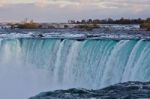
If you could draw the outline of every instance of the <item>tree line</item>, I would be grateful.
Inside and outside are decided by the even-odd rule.
[[[145,22],[150,22],[150,18],[144,19],[139,18],[137,19],[127,19],[122,17],[122,18],[114,20],[115,19],[110,18],[101,20],[99,19],[92,19],[84,20],[84,19],[80,21],[73,20],[69,20],[68,23],[73,24],[141,24]]]

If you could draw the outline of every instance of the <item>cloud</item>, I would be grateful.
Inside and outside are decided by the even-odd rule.
[[[50,5],[54,5],[61,8],[68,6],[78,6],[79,4],[79,2],[77,2],[69,0],[37,0],[35,3],[35,5],[41,7],[45,7],[49,5],[50,7]]]
[[[4,6],[5,3],[6,5],[6,1],[4,0],[0,0],[0,7]]]
[[[48,0],[37,0],[35,3],[35,5],[42,8],[48,5]]]
[[[129,8],[133,10],[136,10],[136,12],[141,11],[147,8],[150,8],[150,0],[36,0],[35,4],[40,7],[44,7],[48,5],[54,5],[62,8],[68,6],[70,6],[78,8],[86,8],[91,7],[101,9],[108,9],[125,8],[129,9]]]
[[[135,9],[138,7],[136,6],[141,7],[137,9],[142,9],[150,7],[150,0],[0,0],[0,6],[3,6],[4,4],[17,3],[35,3],[36,6],[40,7],[44,7],[48,5],[55,5],[61,7],[71,6],[81,8],[92,6],[94,7],[101,8],[109,9],[116,8],[130,8]]]
[[[111,17],[114,18],[118,18],[122,17],[129,18],[137,18],[142,17],[140,18],[145,18],[150,16],[150,9],[149,11],[150,5],[150,0],[0,0],[0,10],[0,18],[4,19],[5,20],[18,20],[20,21],[27,17],[27,18],[32,19],[33,19],[36,21],[40,21],[51,22],[55,21],[60,22],[65,22],[70,19],[74,19],[76,20],[92,18],[94,19],[97,18],[99,19]],[[3,6],[6,4],[8,6]]]
[[[34,0],[0,0],[0,7],[4,7],[6,5],[21,4],[25,4],[28,3],[26,4],[30,3],[34,3],[36,1]]]

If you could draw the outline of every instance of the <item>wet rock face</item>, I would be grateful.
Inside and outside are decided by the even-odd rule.
[[[61,90],[57,90],[53,92],[45,92],[41,93],[38,95],[34,97],[28,98],[31,99],[139,99],[143,98],[146,99],[144,98],[150,99],[150,82],[125,82],[127,83],[122,83],[110,86],[106,88],[98,90],[94,90],[78,89]]]

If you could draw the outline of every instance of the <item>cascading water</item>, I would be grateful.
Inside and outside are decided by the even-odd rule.
[[[142,40],[122,40],[118,41],[114,40],[87,40],[83,41],[71,40],[47,39],[1,39],[0,42],[0,95],[1,99],[25,99],[38,93],[44,91],[66,88],[75,88],[79,87],[81,88],[98,89],[113,84],[121,82],[130,81],[150,81],[150,41]]]

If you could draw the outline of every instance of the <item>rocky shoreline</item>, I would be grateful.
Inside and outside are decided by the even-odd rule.
[[[47,92],[43,92],[36,96],[29,98],[30,99],[150,99],[150,82],[127,82],[125,83],[121,83],[113,85],[103,89],[97,90],[78,89],[73,88],[75,89],[63,90],[58,90],[51,92],[53,91]]]

